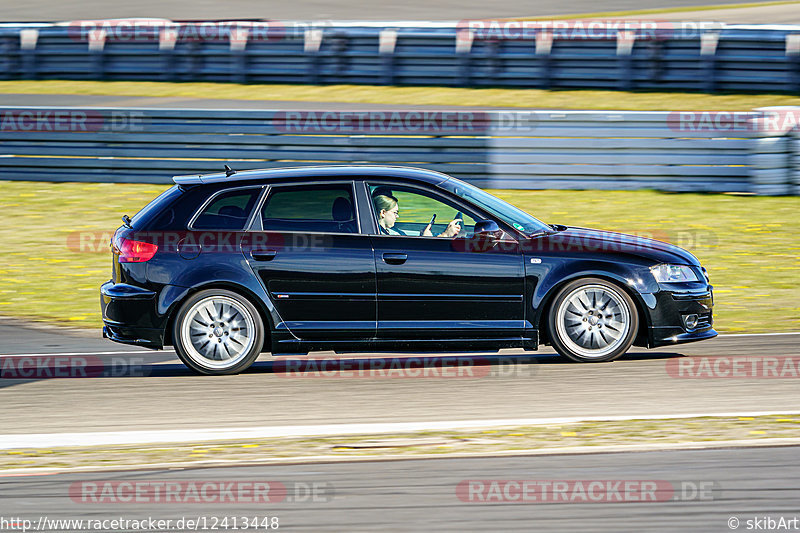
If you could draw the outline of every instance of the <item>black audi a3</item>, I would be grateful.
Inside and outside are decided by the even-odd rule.
[[[232,374],[246,370],[261,353],[302,354],[314,350],[333,350],[337,353],[392,350],[439,351],[493,350],[512,347],[534,350],[541,344],[551,344],[561,355],[578,362],[612,361],[634,345],[649,347],[708,339],[717,335],[712,326],[713,293],[705,270],[691,253],[673,245],[636,236],[548,224],[470,184],[438,172],[403,167],[339,166],[272,169],[174,177],[175,184],[117,229],[112,241],[113,277],[100,288],[105,337],[118,342],[160,349],[171,344],[187,367],[204,374]]]

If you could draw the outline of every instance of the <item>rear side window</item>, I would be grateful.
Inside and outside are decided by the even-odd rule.
[[[352,188],[350,184],[332,184],[330,185],[316,185],[273,187],[262,211],[262,226],[265,231],[286,231],[340,233],[358,233],[356,221]]]
[[[261,186],[256,188],[238,189],[221,193],[214,197],[198,216],[192,225],[192,229],[211,229],[240,230],[244,229],[261,190]]]

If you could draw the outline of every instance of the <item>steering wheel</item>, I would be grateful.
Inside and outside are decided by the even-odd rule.
[[[453,237],[455,238],[464,233],[464,226],[463,213],[460,211],[458,211],[455,216],[453,220],[460,220],[460,224],[461,228],[459,232]]]

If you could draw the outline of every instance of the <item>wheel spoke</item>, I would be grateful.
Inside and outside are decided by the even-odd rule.
[[[244,344],[240,342],[239,341],[238,339],[234,337],[230,337],[230,339],[231,341],[236,343],[240,345],[240,346],[244,346]]]
[[[223,342],[224,343],[220,343],[220,353],[224,349],[226,353],[227,357],[227,358],[231,358],[231,353],[228,349],[225,343]]]

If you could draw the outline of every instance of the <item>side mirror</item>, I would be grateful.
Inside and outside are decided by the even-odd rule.
[[[499,239],[502,235],[502,231],[494,220],[480,220],[475,223],[473,236],[477,239],[488,240],[493,241]]]

